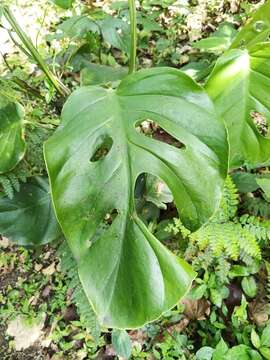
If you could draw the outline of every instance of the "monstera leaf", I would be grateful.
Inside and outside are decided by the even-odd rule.
[[[245,163],[252,165],[256,165],[270,161],[270,140],[266,131],[268,122],[270,118],[270,99],[269,95],[270,81],[270,43],[261,43],[252,47],[248,50],[233,49],[224,54],[217,62],[210,76],[206,85],[206,89],[208,93],[213,100],[220,115],[224,118],[228,128],[230,144],[230,159],[232,167],[237,167]]]
[[[250,47],[260,42],[263,42],[269,39],[270,31],[270,2],[269,0],[257,10],[245,25],[239,32],[232,44],[230,48],[246,47]]]
[[[22,107],[19,103],[10,101],[5,97],[1,95],[0,104],[0,173],[4,173],[14,168],[24,155],[26,146],[24,141],[23,124],[23,120],[24,112]]]
[[[56,239],[60,236],[61,232],[55,216],[51,201],[49,190],[48,181],[40,177],[37,177],[30,182],[22,185],[19,193],[15,193],[14,198],[10,199],[6,197],[0,197],[0,233],[19,245],[39,245],[44,244]]]
[[[69,244],[78,263],[79,274],[85,291],[102,324],[109,327],[134,328],[154,319],[176,304],[189,288],[195,275],[190,266],[166,249],[150,232],[135,212],[134,189],[137,177],[143,173],[150,173],[165,182],[171,191],[183,222],[188,227],[196,229],[212,215],[219,203],[223,184],[227,171],[227,148],[226,133],[222,123],[218,120],[212,104],[205,92],[190,78],[178,70],[166,68],[158,68],[139,72],[125,78],[116,90],[97,87],[84,87],[74,92],[64,106],[61,125],[45,145],[45,156],[51,184],[53,200],[57,216]],[[154,121],[183,145],[179,148],[146,136],[137,130],[139,124],[146,120]]]

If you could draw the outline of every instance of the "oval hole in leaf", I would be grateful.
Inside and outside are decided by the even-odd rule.
[[[89,248],[97,241],[99,237],[101,237],[104,232],[110,227],[118,215],[119,213],[117,209],[112,209],[110,212],[106,213],[99,225],[98,225],[94,234],[87,242],[87,247],[89,247]]]
[[[167,184],[158,177],[148,173],[141,173],[137,179],[136,182],[134,193],[136,204],[136,210],[139,215],[144,222],[148,224],[150,222],[158,218],[161,210],[167,210],[167,204],[173,202],[173,196]]]
[[[113,141],[111,137],[107,136],[101,136],[97,141],[94,153],[93,154],[90,159],[90,162],[95,162],[104,159],[110,151],[112,147],[113,143]]]
[[[255,125],[259,133],[263,136],[267,136],[268,132],[268,124],[267,120],[264,115],[257,111],[252,110],[250,113],[251,118]]]
[[[179,149],[183,149],[183,151],[186,147],[180,140],[176,138],[171,134],[169,133],[156,122],[150,119],[146,119],[136,124],[136,130],[140,133],[146,136],[165,143]]]

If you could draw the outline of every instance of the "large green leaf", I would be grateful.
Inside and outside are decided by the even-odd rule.
[[[224,118],[228,128],[231,154],[231,167],[237,167],[245,163],[252,165],[268,162],[270,159],[270,140],[267,135],[263,136],[259,130],[253,119],[257,117],[262,120],[262,124],[269,121],[270,117],[270,99],[269,95],[270,81],[270,43],[260,43],[247,50],[234,49],[227,52],[218,60],[206,84],[206,89],[208,93],[213,100],[220,115]]]
[[[69,244],[78,263],[79,273],[85,291],[98,315],[100,322],[110,327],[131,328],[137,327],[156,318],[164,311],[172,307],[187,291],[195,274],[189,265],[166,249],[149,231],[136,213],[134,197],[135,181],[141,173],[150,173],[162,179],[171,190],[182,220],[185,225],[194,229],[201,225],[213,214],[219,203],[227,170],[227,141],[224,126],[217,118],[213,105],[204,91],[190,78],[178,70],[167,68],[158,68],[139,72],[124,79],[116,90],[97,87],[84,87],[74,92],[64,106],[61,125],[45,145],[45,154],[52,190],[53,200],[57,216]],[[136,125],[147,119],[153,120],[185,146],[180,149],[137,132]],[[96,155],[103,143],[108,152],[98,159]]]
[[[265,4],[260,7],[253,15],[239,32],[232,44],[230,48],[246,47],[250,47],[260,42],[265,41],[269,39],[270,31],[270,1],[268,0]]]
[[[6,197],[0,197],[0,234],[4,235],[17,244],[22,245],[39,245],[47,243],[58,238],[61,233],[54,212],[51,202],[48,183],[47,179],[37,177],[31,182],[21,185],[20,192],[15,193],[14,198],[10,199]]]
[[[22,106],[16,102],[12,102],[5,97],[1,95],[0,102],[0,173],[4,173],[14,168],[24,155],[26,146],[24,141],[23,124],[23,120],[24,112]]]

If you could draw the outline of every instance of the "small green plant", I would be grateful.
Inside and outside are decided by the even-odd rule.
[[[261,247],[268,242],[270,237],[269,228],[270,222],[266,220],[246,214],[239,217],[237,215],[239,205],[237,189],[229,176],[225,183],[223,196],[220,207],[212,219],[205,225],[195,232],[191,232],[185,228],[179,219],[175,219],[173,224],[168,225],[167,230],[173,234],[181,234],[181,238],[188,238],[188,246],[186,250],[186,258],[193,259],[193,265],[197,270],[202,269],[208,269],[209,266],[217,265],[217,275],[226,283],[230,270],[232,261],[241,261],[248,265],[257,260],[261,260]]]

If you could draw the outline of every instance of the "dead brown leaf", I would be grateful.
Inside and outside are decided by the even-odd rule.
[[[268,313],[268,309],[269,305],[266,303],[260,302],[257,300],[255,300],[248,304],[248,312],[250,320],[255,323],[259,326],[264,326],[267,322],[269,317]]]
[[[11,244],[8,238],[4,237],[0,237],[0,247],[6,249],[10,246],[11,246]]]
[[[46,268],[42,270],[42,273],[45,275],[51,276],[49,275],[51,275],[56,271],[55,262],[54,262]]]
[[[205,299],[194,300],[186,298],[181,301],[181,303],[185,305],[184,315],[190,320],[205,320],[208,315],[209,317],[210,311],[210,302]]]
[[[181,321],[175,324],[168,327],[167,330],[170,334],[173,334],[173,332],[181,333],[188,325],[190,321],[188,318],[183,318]]]

